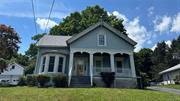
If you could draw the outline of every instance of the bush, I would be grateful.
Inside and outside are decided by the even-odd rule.
[[[26,84],[29,86],[37,86],[37,84],[36,75],[27,75],[26,80]]]
[[[106,87],[110,88],[114,81],[115,77],[115,73],[113,72],[101,72],[101,77],[106,86]]]
[[[57,74],[53,76],[52,79],[53,82],[55,87],[67,87],[67,79],[66,75],[62,74]]]
[[[40,86],[41,87],[45,87],[45,84],[49,82],[50,81],[50,77],[48,75],[42,74],[41,75],[37,75],[37,81]]]
[[[25,76],[21,76],[19,79],[18,85],[21,86],[25,86],[26,84],[26,77]]]

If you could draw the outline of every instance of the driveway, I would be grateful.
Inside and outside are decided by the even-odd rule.
[[[147,89],[152,90],[164,92],[166,92],[178,94],[180,95],[180,90],[170,88],[166,88],[158,87],[150,86],[152,87],[147,87]]]

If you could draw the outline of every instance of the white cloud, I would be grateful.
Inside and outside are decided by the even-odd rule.
[[[162,21],[158,22],[157,18],[154,22],[155,26],[154,25],[155,31],[157,31],[161,33],[168,31],[171,23],[171,17],[165,16],[160,20]]]
[[[118,17],[116,18],[122,19],[124,20],[123,25],[124,25],[126,30],[127,30],[128,36],[133,39],[133,40],[137,42],[137,44],[135,50],[136,52],[140,50],[143,46],[146,41],[148,42],[151,37],[151,33],[147,31],[145,27],[141,25],[140,25],[139,21],[139,17],[134,18],[131,22],[125,15],[118,12],[119,11],[115,11],[111,13],[116,16]]]
[[[154,7],[152,6],[148,8],[148,16],[150,16],[154,14]]]
[[[140,50],[142,48],[143,48],[144,43],[150,39],[151,37],[151,33],[147,31],[145,27],[139,24],[139,18],[137,17],[138,18],[134,18],[134,20],[127,23],[129,24],[125,25],[126,31],[127,29],[128,36],[134,40],[138,43],[136,46],[135,50],[136,52]]]
[[[180,32],[180,11],[175,18],[173,20],[171,31],[172,32]]]
[[[169,46],[167,47],[171,47],[172,41],[170,40],[164,42]]]
[[[48,19],[43,18],[41,19],[42,18],[37,18],[36,22],[39,26],[41,30],[45,30],[46,28],[46,24],[47,26],[47,29],[49,29],[55,26],[56,24],[57,26],[57,23],[51,20],[49,20],[49,23],[48,20]],[[47,25],[47,21],[48,23],[48,25]]]
[[[128,20],[128,18],[124,15],[122,14],[117,11],[113,11],[112,14],[118,18],[121,19],[125,20],[123,22],[123,24],[126,24]]]
[[[157,46],[157,44],[156,44],[150,49],[154,51]]]

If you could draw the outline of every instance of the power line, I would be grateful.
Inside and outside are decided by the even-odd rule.
[[[36,19],[34,6],[34,2],[35,1],[31,0],[32,2],[32,7],[33,11],[34,21],[35,31],[37,35],[37,30]]]
[[[46,33],[47,29],[47,26],[49,22],[50,18],[53,8],[55,1],[56,0],[53,0],[49,14],[47,24],[46,22],[45,31],[44,33]]]

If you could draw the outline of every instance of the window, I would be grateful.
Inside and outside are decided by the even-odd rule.
[[[43,57],[42,70],[43,73],[44,71],[45,65],[46,57]]]
[[[12,68],[13,69],[16,67],[13,65]]]
[[[106,44],[106,36],[103,34],[99,34],[98,37],[98,46],[105,46]]]
[[[116,61],[117,72],[122,72],[122,62],[120,61]]]
[[[54,68],[55,56],[50,56],[49,65],[48,72],[53,72]]]
[[[58,72],[62,72],[63,64],[63,57],[59,57],[58,70]]]

